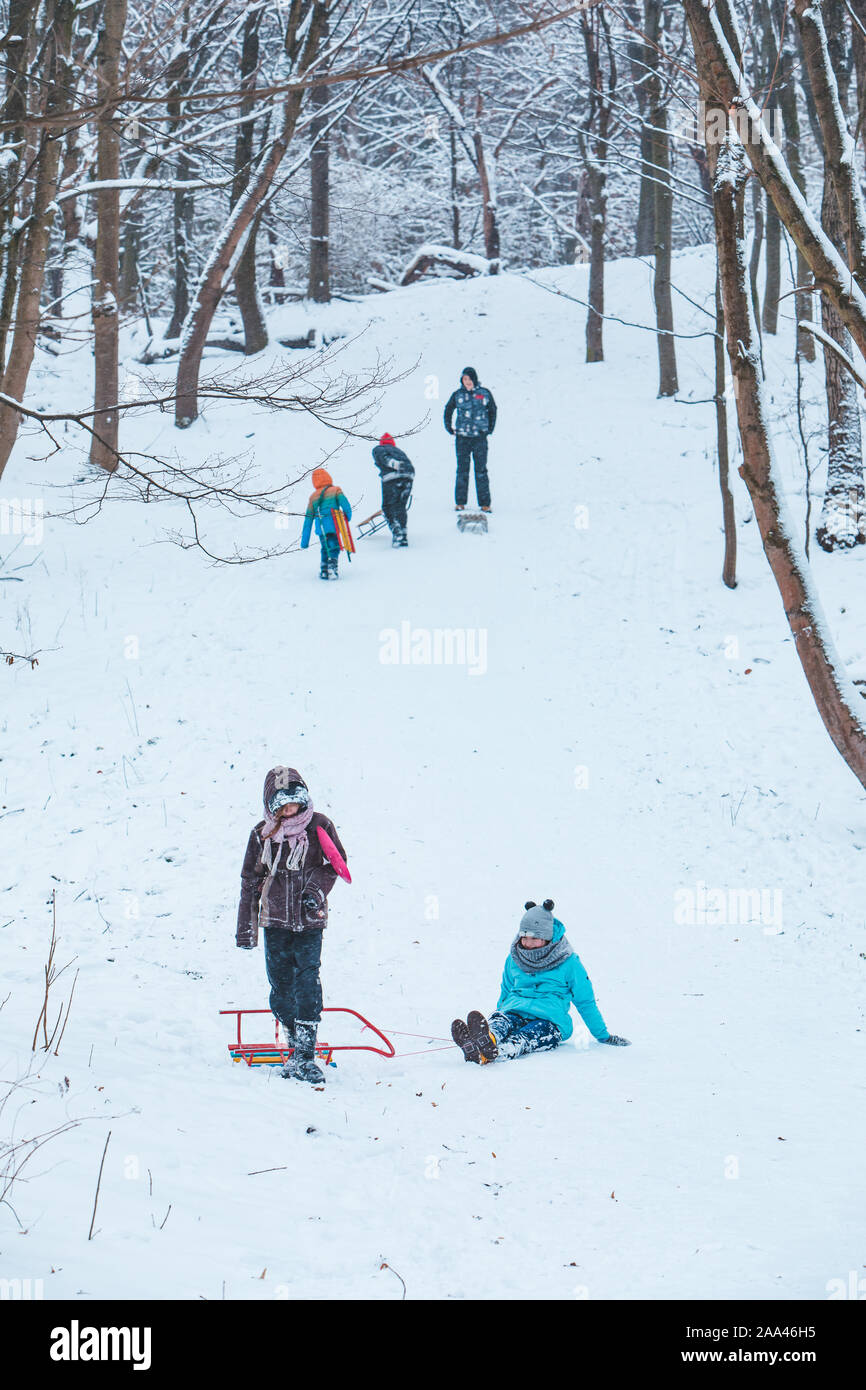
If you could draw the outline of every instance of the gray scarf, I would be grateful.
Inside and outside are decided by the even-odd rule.
[[[511,944],[510,955],[520,969],[531,975],[537,974],[555,968],[574,953],[565,936],[554,942],[532,949],[522,948],[519,933]]]

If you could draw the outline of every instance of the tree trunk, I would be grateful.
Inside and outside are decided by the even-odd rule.
[[[257,237],[260,219],[258,215],[254,220],[242,254],[238,262],[234,277],[235,292],[244,330],[244,351],[246,355],[252,355],[263,350],[268,344],[267,324],[258,287],[256,267]]]
[[[600,362],[604,360],[603,338],[606,210],[606,169],[601,159],[596,159],[594,168],[589,171],[590,204],[591,210],[590,237],[590,265],[588,295],[589,306],[586,324],[586,363]]]
[[[277,235],[272,226],[268,226],[267,230],[270,258],[269,286],[271,293],[271,303],[282,304],[285,300],[285,265]]]
[[[723,527],[725,540],[722,578],[725,585],[731,589],[736,587],[737,540],[735,507],[729,479],[729,453],[726,390],[725,347],[725,323],[719,269],[717,264],[715,295],[716,319],[716,336],[714,345],[715,361],[715,401],[719,482],[722,500]]]
[[[654,178],[654,295],[659,366],[659,397],[676,395],[678,387],[671,286],[673,196],[670,180],[670,145],[667,104],[662,95],[659,48],[662,36],[662,0],[645,0],[645,27],[649,42],[647,48],[650,70],[647,83],[649,102],[649,122],[652,128],[652,159]]]
[[[124,218],[119,283],[119,306],[122,313],[134,308],[138,296],[139,280],[139,258],[143,227],[140,204],[133,204]]]
[[[765,553],[779,589],[796,649],[819,712],[832,741],[861,784],[866,788],[866,727],[855,712],[858,697],[834,649],[802,549],[795,538],[792,521],[776,476],[764,401],[758,338],[747,280],[743,212],[746,179],[745,147],[729,132],[721,146],[707,142],[714,183],[714,214],[728,354],[734,379],[743,462],[739,471],[749,490]],[[718,68],[703,45],[702,0],[685,0],[704,101],[727,113],[728,104],[718,81]],[[718,0],[716,23],[724,24],[729,46],[736,40],[726,0]]]
[[[644,28],[638,0],[625,0],[624,8],[629,24],[627,50],[630,65],[632,86],[641,122],[640,137],[640,160],[641,164],[638,211],[635,232],[635,256],[641,257],[653,254],[655,242],[654,219],[655,194],[654,189],[654,172],[651,167],[652,155],[652,132],[647,118],[648,110],[647,82],[653,55],[650,45],[646,43],[642,32]]]
[[[191,189],[175,189],[172,195],[172,233],[174,265],[172,314],[165,333],[165,338],[174,339],[178,337],[189,310],[190,298],[189,284],[193,238],[194,199]],[[170,118],[169,135],[173,135],[181,124],[184,110],[182,100],[189,89],[188,70],[188,54],[184,48],[165,75],[171,84],[166,103]],[[174,177],[178,183],[191,181],[192,163],[186,149],[181,146],[175,158]],[[189,10],[188,5],[184,10],[183,38],[185,43],[188,34]]]
[[[20,193],[17,186],[22,166],[22,155],[27,133],[26,123],[28,70],[32,55],[33,26],[40,0],[10,0],[4,57],[5,89],[2,112],[3,130],[3,160],[0,176],[0,271],[2,275],[2,293],[0,297],[0,373],[5,367],[7,338],[11,326],[18,280],[19,250],[22,228],[16,214]]]
[[[768,203],[765,233],[766,257],[766,275],[765,279],[762,324],[765,332],[772,335],[777,334],[779,301],[781,289],[781,222],[773,203]]]
[[[472,135],[482,195],[483,231],[486,258],[493,263],[498,262],[500,257],[500,239],[498,226],[495,181],[495,171],[492,175],[487,163],[481,131],[477,125]],[[478,118],[480,120],[480,96]],[[496,273],[492,268],[491,273]]]
[[[586,361],[590,363],[603,361],[605,245],[607,221],[607,167],[610,125],[617,80],[617,71],[608,22],[602,9],[597,9],[589,17],[582,15],[580,21],[586,55],[590,102],[579,140],[587,180],[590,215],[590,261],[588,311],[586,325]]]
[[[13,328],[11,344],[0,390],[15,401],[23,401],[35,350],[40,319],[40,298],[44,281],[46,259],[56,213],[55,199],[60,164],[62,133],[52,134],[52,125],[45,124],[38,138],[38,151],[34,159],[32,193],[26,225],[20,233],[16,271],[17,293],[13,312],[9,316]],[[56,0],[52,22],[46,33],[41,64],[41,88],[45,93],[45,112],[49,119],[65,107],[75,82],[69,61],[72,31],[76,12],[76,0]],[[19,412],[12,406],[0,402],[0,478],[4,471],[16,439],[20,420]]]
[[[458,197],[458,175],[457,142],[456,133],[452,124],[449,131],[450,171],[451,227],[451,245],[456,249],[460,249],[460,211]]]
[[[166,339],[174,339],[178,337],[189,309],[190,301],[189,286],[193,237],[194,197],[190,190],[175,190],[173,197],[172,221],[174,262],[173,300],[172,315],[165,334]],[[180,151],[175,164],[175,177],[178,181],[191,179],[191,164],[185,153]]]
[[[851,26],[853,58],[855,67],[859,133],[866,153],[866,0],[850,0],[853,21]]]
[[[752,185],[753,236],[749,262],[750,290],[756,325],[760,323],[760,300],[758,284],[758,278],[764,234],[764,203],[765,199],[764,190],[755,178]]]
[[[91,440],[90,463],[112,473],[117,468],[119,369],[119,305],[120,193],[117,187],[101,189],[96,193],[97,227],[92,314],[94,337],[94,435]],[[97,177],[100,181],[119,180],[119,134],[115,118],[115,102],[119,93],[121,47],[126,23],[127,0],[105,0],[97,53],[97,96],[102,106],[97,125]]]
[[[849,548],[866,541],[863,524],[866,519],[860,418],[856,383],[845,368],[836,352],[825,346],[823,350],[828,419],[828,472],[822,510],[816,534],[819,544],[827,551]],[[837,198],[828,173],[825,178],[822,206],[822,225],[829,236],[838,244],[842,241],[844,231]],[[847,355],[851,355],[851,339],[832,304],[822,297],[822,327]]]
[[[312,150],[310,164],[311,209],[308,290],[308,298],[318,303],[330,302],[329,247],[329,170],[330,140],[327,130],[328,118],[322,115],[329,102],[331,88],[320,86],[312,89],[310,100],[314,113],[311,125]]]
[[[635,256],[648,256],[653,254],[655,243],[655,194],[654,171],[651,166],[653,155],[653,134],[649,126],[645,124],[641,127],[640,140],[641,172],[635,242]]]
[[[251,117],[239,124],[235,152],[235,172],[230,203],[235,206],[249,183],[254,154],[255,121],[252,115],[255,104],[254,92],[259,61],[259,31],[265,8],[256,6],[252,9],[244,23],[239,73],[241,89],[244,95],[241,105],[241,114]],[[253,220],[234,273],[235,294],[243,326],[245,355],[252,355],[262,350],[268,343],[267,325],[258,289],[256,267],[256,249],[259,220],[258,214]]]
[[[793,35],[785,28],[779,63],[779,79],[776,87],[777,99],[781,110],[785,135],[785,154],[792,177],[805,199],[806,189],[801,150],[801,131],[797,98],[795,47]],[[795,295],[795,311],[798,323],[811,322],[813,317],[810,272],[802,251],[796,248],[796,271],[798,291]],[[805,361],[815,361],[815,339],[808,330],[797,328],[797,349]],[[784,24],[784,11],[778,21],[781,28]]]

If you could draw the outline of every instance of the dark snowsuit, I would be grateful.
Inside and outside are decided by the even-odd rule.
[[[322,933],[327,924],[327,898],[338,876],[323,853],[315,827],[321,826],[345,859],[344,850],[331,819],[316,811],[307,829],[307,845],[304,863],[297,871],[285,868],[290,851],[288,842],[270,846],[272,862],[269,868],[264,861],[265,843],[261,834],[266,821],[259,822],[250,834],[241,872],[241,890],[235,939],[238,946],[255,947],[260,926],[264,935],[266,970],[271,987],[270,1006],[273,1013],[290,1030],[298,1018],[316,1022],[320,1017],[322,998],[318,971],[322,946]],[[296,784],[307,786],[295,768],[276,767],[266,775],[263,797],[265,812],[275,790]]]
[[[475,388],[468,392],[462,385],[454,391],[446,404],[443,417],[446,430],[455,436],[457,467],[455,490],[455,504],[463,507],[467,503],[470,466],[474,460],[475,481],[477,500],[480,507],[490,507],[490,492],[487,468],[488,445],[487,438],[494,431],[497,414],[497,407],[491,392],[479,384],[477,374],[471,367],[462,372],[475,382]],[[456,411],[456,420],[452,429],[452,420]]]
[[[390,529],[395,544],[406,544],[407,511],[414,478],[414,467],[405,452],[395,445],[379,445],[373,447],[372,454],[382,482],[382,511]]]

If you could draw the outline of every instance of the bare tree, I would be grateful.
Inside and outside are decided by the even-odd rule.
[[[310,236],[308,297],[315,302],[326,303],[330,300],[329,214],[330,192],[330,130],[327,114],[330,93],[327,87],[319,86],[312,89],[310,101],[313,112],[311,127],[310,184]],[[323,40],[327,38],[327,22],[323,34]]]
[[[668,102],[662,70],[664,0],[645,0],[644,21],[646,38],[648,118],[652,134],[650,149],[654,181],[654,275],[653,288],[655,305],[659,367],[659,396],[673,396],[678,390],[671,283],[673,193],[671,183],[671,146],[668,122]]]
[[[119,345],[119,309],[120,191],[117,185],[120,169],[117,103],[120,92],[120,60],[127,13],[127,0],[105,0],[97,50],[97,91],[101,109],[97,123],[97,172],[101,186],[96,194],[97,214],[97,233],[92,304],[94,340],[94,402],[96,411],[90,455],[90,463],[112,472],[116,465],[119,417],[117,408],[119,389],[118,349]]]
[[[231,199],[232,207],[236,207],[249,185],[251,169],[254,165],[255,113],[256,104],[255,91],[260,52],[259,33],[264,13],[263,6],[254,6],[249,11],[243,23],[239,76],[239,89],[242,94],[240,113],[243,118],[236,131],[235,168]],[[261,351],[268,343],[268,332],[257,284],[256,262],[257,240],[260,216],[257,212],[250,222],[248,234],[234,273],[234,287],[244,329],[244,351],[248,356]]]
[[[604,9],[600,7],[581,17],[581,28],[585,46],[590,95],[586,119],[578,136],[588,181],[590,214],[590,246],[589,305],[586,327],[586,361],[592,362],[604,361],[603,338],[605,241],[607,217],[607,172],[608,152],[616,100],[617,70],[609,25]],[[605,78],[601,48],[602,38],[605,46],[607,74]]]

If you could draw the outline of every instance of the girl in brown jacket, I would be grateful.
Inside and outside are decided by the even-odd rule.
[[[323,930],[327,923],[327,898],[338,876],[323,852],[316,830],[320,825],[345,859],[345,852],[331,820],[314,809],[306,783],[295,769],[279,766],[268,772],[263,787],[264,818],[251,831],[241,873],[241,890],[236,937],[238,948],[251,949],[257,945],[259,927],[263,928],[266,970],[271,990],[269,1007],[283,1025],[293,1054],[282,1075],[322,1085],[325,1076],[315,1062],[317,1027],[321,1016],[322,994],[319,973]]]

